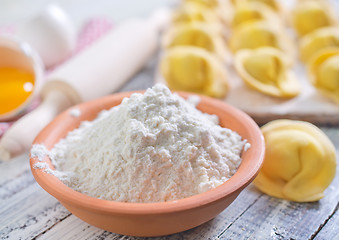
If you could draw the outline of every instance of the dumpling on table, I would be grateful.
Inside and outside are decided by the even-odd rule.
[[[229,58],[229,53],[225,42],[219,30],[208,24],[204,23],[186,23],[182,24],[177,24],[173,26],[164,33],[162,44],[165,49],[178,46],[193,46],[202,48],[214,54],[224,61],[226,62]]]
[[[321,130],[312,124],[307,122],[281,119],[269,122],[261,128],[265,139],[266,149],[263,166],[258,175],[253,182],[258,189],[271,196],[298,202],[310,202],[320,200],[324,195],[324,191],[330,184],[334,178],[336,170],[336,152],[332,142],[328,138]]]
[[[309,61],[308,66],[308,73],[310,80],[314,87],[324,95],[333,101],[334,103],[339,104],[339,48],[332,48],[330,49],[326,49],[318,53]]]
[[[187,91],[207,95],[212,97],[221,98],[225,97],[229,89],[229,87],[226,69],[220,60],[220,59],[206,50],[198,47],[178,46],[166,50],[163,55],[160,62],[160,73],[171,90],[178,91]]]
[[[232,4],[236,6],[240,4],[249,3],[254,3],[252,2],[258,3],[260,3],[264,4],[269,7],[274,11],[279,13],[280,12],[281,12],[282,7],[279,2],[279,0],[231,0]]]
[[[240,26],[245,23],[249,23],[253,22],[264,21],[273,25],[274,26],[278,26],[282,25],[282,22],[278,15],[269,7],[262,3],[253,1],[254,2],[246,2],[235,6],[231,19],[231,24],[232,28],[236,28]]]
[[[311,59],[311,57],[320,51],[328,48],[337,47],[339,48],[339,27],[325,27],[316,30],[304,36],[300,41],[300,57],[302,61],[306,63],[307,62]]]
[[[231,37],[229,42],[229,46],[230,50],[234,53],[242,49],[255,49],[263,47],[271,47],[279,49],[286,53],[291,60],[294,61],[296,57],[296,50],[291,40],[284,31],[277,26],[273,26],[266,22],[253,22],[251,23],[246,23],[235,29]]]
[[[245,84],[255,90],[268,95],[281,98],[291,98],[297,96],[300,91],[300,85],[290,67],[291,64],[285,54],[279,50],[271,47],[264,48],[260,48],[255,50],[242,50],[237,53],[235,59],[235,67],[238,74],[243,80]]]
[[[229,21],[229,16],[232,11],[231,5],[230,5],[228,1],[220,0],[183,0],[184,5],[185,4],[190,3],[196,4],[213,11],[215,14],[223,24],[227,24]]]
[[[308,0],[310,1],[303,1],[299,2],[293,10],[291,14],[291,21],[293,26],[295,30],[299,36],[303,36],[317,29],[325,27],[332,26],[337,24],[332,12],[329,6],[323,1],[318,1],[312,0],[314,1]]]
[[[181,5],[173,12],[172,17],[172,22],[173,24],[182,23],[203,22],[210,24],[219,25],[220,25],[219,19],[213,11],[198,4],[190,3],[186,3]]]

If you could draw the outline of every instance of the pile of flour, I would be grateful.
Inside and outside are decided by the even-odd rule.
[[[40,168],[59,177],[66,185],[75,190],[93,197],[108,200],[127,202],[159,202],[179,199],[201,193],[218,186],[230,178],[236,171],[241,162],[240,152],[250,145],[236,133],[218,125],[218,118],[214,115],[204,114],[195,108],[196,101],[187,101],[175,94],[172,94],[166,86],[158,84],[143,94],[134,94],[129,98],[125,98],[120,105],[106,111],[101,112],[95,120],[82,122],[79,128],[72,131],[49,151],[42,145],[34,145],[31,151],[31,156],[40,158],[35,167]],[[45,153],[49,156],[56,169],[55,171],[48,168],[43,159]]]

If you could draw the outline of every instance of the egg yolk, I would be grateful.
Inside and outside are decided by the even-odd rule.
[[[4,68],[0,68],[0,114],[4,114],[9,112],[17,108],[26,101],[28,97],[29,97],[33,90],[34,84],[34,75],[27,71],[21,70],[14,68],[6,67],[2,67]]]

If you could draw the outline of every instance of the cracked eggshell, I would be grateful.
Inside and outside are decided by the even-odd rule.
[[[75,48],[77,38],[74,24],[64,10],[56,4],[50,4],[42,12],[31,19],[19,29],[19,36],[31,45],[40,55],[46,67],[51,67],[64,60],[72,53]]]

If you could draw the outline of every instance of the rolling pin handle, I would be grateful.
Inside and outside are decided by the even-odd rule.
[[[30,146],[34,139],[41,130],[44,127],[59,113],[63,111],[75,103],[63,92],[56,89],[53,91],[51,90],[45,97],[40,105],[36,109],[29,113],[24,116],[16,122],[13,125],[3,136],[0,141],[0,160],[5,161],[17,156],[21,154],[31,147]]]
[[[41,129],[47,125],[57,114],[69,107],[80,102],[91,100],[112,93],[118,89],[139,70],[143,67],[148,60],[153,56],[157,49],[158,37],[159,32],[165,28],[168,24],[170,19],[170,11],[167,9],[162,9],[154,12],[150,18],[146,19],[137,19],[125,22],[114,28],[112,32],[108,33],[94,44],[78,54],[55,70],[48,76],[48,80],[42,90],[41,95],[43,99],[42,104],[37,108],[20,119],[6,132],[0,141],[0,159],[4,160],[9,159],[23,153],[30,148],[33,141]]]

